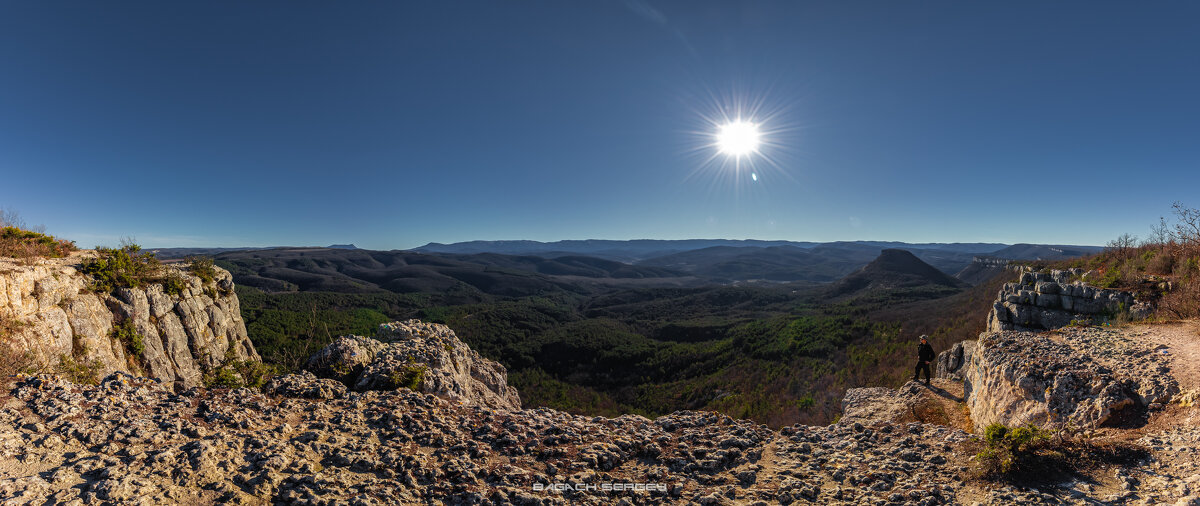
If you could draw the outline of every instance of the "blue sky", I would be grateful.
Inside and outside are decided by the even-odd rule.
[[[477,239],[745,238],[807,240],[977,241],[1100,244],[1124,232],[1144,235],[1175,200],[1200,208],[1200,30],[1200,4],[1192,2],[670,2],[620,0],[579,2],[0,2],[0,205],[88,247],[131,235],[147,246],[320,245],[349,242],[378,250]],[[770,145],[739,169],[713,156],[711,118],[737,113],[754,110]]]

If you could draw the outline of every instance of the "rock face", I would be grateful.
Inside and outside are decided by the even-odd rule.
[[[1085,274],[1081,269],[1022,273],[1019,282],[1005,284],[999,293],[988,319],[988,331],[1015,330],[1047,330],[1066,326],[1073,320],[1090,321],[1099,316],[1115,314],[1123,308],[1130,311],[1133,318],[1137,319],[1149,315],[1149,307],[1144,304],[1139,304],[1129,292],[1094,288],[1079,281],[1071,282],[1072,278]]]
[[[964,396],[977,430],[991,423],[1002,423],[1010,426],[1031,423],[1043,426],[1065,424],[1077,427],[1092,427],[1112,425],[1143,411],[1151,404],[1165,402],[1179,392],[1178,384],[1169,374],[1169,367],[1162,355],[1120,335],[1119,331],[1096,328],[1066,328],[1054,333],[1016,332],[1012,331],[983,333],[975,346],[963,345],[962,366],[950,373],[960,375],[964,381]],[[953,349],[943,354],[947,362],[953,362]]]
[[[182,292],[176,295],[166,294],[158,284],[135,289],[121,288],[112,293],[93,293],[88,288],[90,280],[76,268],[96,253],[82,250],[66,258],[39,260],[32,266],[0,258],[0,312],[22,323],[15,336],[16,346],[34,357],[40,365],[52,369],[65,360],[92,369],[101,376],[115,371],[128,371],[162,380],[180,388],[198,386],[204,370],[220,365],[228,356],[240,360],[261,360],[247,336],[231,274],[216,267],[215,286],[207,286],[185,269],[169,266],[186,282]],[[114,324],[129,321],[140,336],[144,349],[140,357],[132,355],[128,346],[113,336]]]
[[[960,380],[964,379],[963,373],[964,367],[970,359],[977,345],[977,341],[971,340],[958,342],[949,349],[938,354],[936,362],[936,370],[935,374],[937,378]]]
[[[438,396],[457,403],[504,410],[519,410],[521,405],[517,391],[507,385],[507,371],[502,365],[484,358],[459,340],[446,325],[424,323],[417,320],[381,324],[374,339],[358,336],[342,336],[309,358],[305,368],[318,376],[343,382],[357,391],[388,390],[404,387]]]

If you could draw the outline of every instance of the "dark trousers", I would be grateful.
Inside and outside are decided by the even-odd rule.
[[[931,379],[931,371],[929,363],[924,361],[919,361],[915,367],[913,380],[919,380],[920,375],[921,371],[924,371],[926,379],[929,380]]]

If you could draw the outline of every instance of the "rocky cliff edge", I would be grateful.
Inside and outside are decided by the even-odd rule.
[[[207,284],[184,267],[164,265],[183,286],[176,294],[167,293],[162,284],[152,284],[139,288],[119,288],[109,294],[90,290],[91,279],[80,271],[81,264],[97,255],[95,251],[78,251],[65,258],[36,260],[32,265],[0,257],[0,315],[14,322],[10,346],[28,355],[36,369],[51,370],[68,366],[86,370],[97,378],[119,370],[159,379],[180,389],[199,385],[203,373],[229,360],[261,360],[248,337],[230,273],[214,266],[214,280]],[[125,343],[114,329],[125,322],[131,324],[140,346],[132,346],[133,334],[127,332]]]

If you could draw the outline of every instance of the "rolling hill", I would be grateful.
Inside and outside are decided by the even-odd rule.
[[[829,293],[834,296],[845,296],[864,292],[925,287],[942,287],[955,292],[970,285],[965,282],[957,279],[922,261],[909,251],[897,249],[884,249],[877,258],[865,266],[835,283],[829,288]]]

